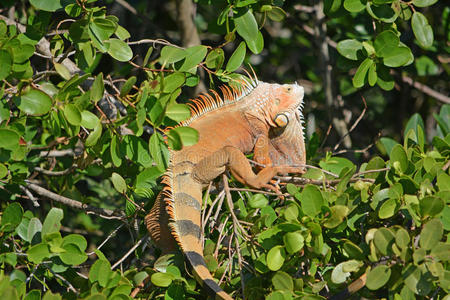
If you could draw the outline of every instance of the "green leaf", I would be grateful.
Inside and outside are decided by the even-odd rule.
[[[77,246],[80,251],[85,251],[87,247],[87,242],[85,238],[81,235],[77,234],[70,234],[66,236],[63,239],[62,245],[63,247],[68,244],[73,244]]]
[[[9,52],[5,50],[1,49],[0,50],[0,65],[2,66],[0,69],[0,81],[8,77],[11,72],[13,61],[13,60]]]
[[[246,41],[248,47],[254,54],[258,54],[263,50],[264,46],[264,39],[262,33],[259,31],[258,30],[257,37],[257,38],[251,41]]]
[[[63,245],[63,250],[64,248],[65,252],[60,253],[59,257],[65,264],[72,265],[78,265],[86,261],[88,257],[86,253],[82,252],[76,245],[72,244],[65,244],[67,245]]]
[[[417,113],[414,113],[409,119],[405,127],[404,133],[406,134],[412,129],[415,133],[417,137],[418,135],[418,129],[419,127],[423,130],[421,131],[425,131],[424,122],[421,116]]]
[[[393,23],[397,19],[398,15],[390,6],[386,5],[372,5],[371,2],[367,2],[366,6],[366,10],[369,14],[371,16],[376,19],[386,23]]]
[[[257,194],[259,193],[255,194],[249,199],[248,204],[251,208],[262,208],[268,205],[268,199],[262,194]]]
[[[401,172],[405,172],[407,170],[408,164],[408,159],[405,151],[402,145],[398,144],[393,147],[393,148],[390,154],[389,153],[391,165],[395,166],[399,166],[398,167]],[[398,164],[397,165],[394,163],[398,162]]]
[[[370,86],[374,86],[376,84],[378,77],[377,78],[376,68],[376,64],[372,64],[369,68],[368,73],[368,82]]]
[[[118,39],[113,38],[106,41],[109,45],[107,52],[115,59],[122,62],[126,62],[130,60],[133,56],[133,53],[131,49],[128,45],[128,44],[123,41]]]
[[[48,213],[45,219],[42,228],[42,230],[41,235],[43,240],[47,234],[49,234],[60,231],[59,230],[61,225],[60,221],[63,219],[63,211],[62,209],[53,207]]]
[[[350,275],[351,275],[350,272],[345,272],[343,269],[345,262],[341,262],[343,263],[339,263],[333,270],[331,274],[331,281],[336,284],[340,284],[345,282]]]
[[[118,137],[116,135],[112,135],[114,136],[111,138],[110,148],[111,160],[114,166],[119,168],[122,163],[122,160],[120,151],[119,147],[120,141],[118,141]]]
[[[294,287],[294,285],[292,277],[287,273],[282,271],[277,271],[272,278],[272,283],[275,289],[276,290],[280,290],[293,291]]]
[[[446,262],[450,261],[450,244],[446,243],[439,243],[439,244],[432,248],[431,251],[430,255],[434,257],[439,259],[441,261]]]
[[[127,185],[125,181],[122,176],[117,173],[113,172],[111,176],[111,180],[115,189],[120,193],[125,193],[127,189]]]
[[[0,148],[2,148],[10,150],[14,150],[18,148],[19,146],[19,142],[20,138],[19,134],[15,131],[10,129],[4,128],[0,128],[0,139],[3,143],[0,143]]]
[[[362,50],[363,48],[362,43],[354,39],[349,39],[338,42],[337,47],[337,51],[343,56],[348,59],[353,60],[358,60],[362,55]]]
[[[23,214],[23,210],[19,203],[14,202],[10,204],[9,204],[4,211],[1,218],[1,224],[5,231],[13,231],[21,222]]]
[[[433,60],[426,56],[423,55],[421,56],[415,60],[415,66],[417,70],[417,74],[420,76],[429,76],[438,75],[439,73],[439,68],[437,64],[435,64]]]
[[[403,249],[407,249],[409,248],[410,238],[408,231],[407,231],[403,228],[399,228],[396,233],[395,236],[395,242],[399,247]]]
[[[321,210],[322,205],[324,205],[324,200],[322,194],[320,190],[317,186],[313,185],[306,185],[301,194],[301,205],[303,212],[307,215],[311,217],[315,217]]]
[[[304,239],[303,235],[299,232],[289,232],[284,235],[283,239],[286,249],[289,254],[293,254],[301,250],[304,246]]]
[[[216,48],[216,49],[211,50],[209,54],[207,56],[205,62],[207,67],[209,68],[216,69],[220,69],[222,66],[225,58],[224,57],[224,53],[223,49],[219,48]]]
[[[42,231],[42,225],[41,221],[37,218],[31,218],[28,224],[27,232],[26,241],[31,242],[36,234]]]
[[[98,122],[93,131],[90,133],[85,142],[85,145],[88,147],[94,146],[96,144],[102,133],[102,126],[101,122]]]
[[[163,273],[160,272],[152,274],[151,278],[151,282],[156,286],[163,287],[167,287],[172,283],[173,279],[173,275],[172,275],[168,273]]]
[[[389,54],[392,49],[394,49],[398,47],[400,41],[399,37],[392,31],[390,30],[386,30],[377,35],[377,36],[374,42],[374,46],[376,53],[377,57],[384,57]]]
[[[89,280],[92,284],[93,283],[97,281],[100,285],[100,286],[105,287],[107,284],[113,272],[112,273],[110,262],[104,259],[98,259],[92,266],[90,269],[89,274]]]
[[[388,66],[389,67],[397,67],[402,66],[406,64],[411,60],[412,54],[411,50],[407,47],[398,47],[396,48],[390,49],[390,51],[384,55],[383,60],[384,65]]]
[[[181,126],[173,129],[169,131],[168,135],[169,139],[169,146],[171,139],[176,140],[177,144],[180,141],[182,146],[190,146],[196,144],[198,140],[198,131],[193,128],[189,127]]]
[[[441,239],[442,239],[443,233],[443,227],[442,222],[438,219],[433,219],[426,223],[421,232],[420,237],[419,243],[421,247],[427,250],[429,250],[436,246]]]
[[[234,16],[234,21],[236,28],[238,34],[247,42],[255,40],[257,37],[258,29],[258,25],[254,16],[250,9],[246,9],[248,10],[244,13],[239,13],[238,16]]]
[[[129,32],[123,27],[119,25],[118,25],[116,29],[115,34],[120,40],[124,40],[130,38],[131,36]]]
[[[165,65],[169,63],[174,63],[183,59],[186,57],[186,53],[184,49],[172,46],[166,46],[162,48],[160,57],[159,61],[161,65]]]
[[[43,115],[50,111],[52,104],[52,100],[47,94],[42,91],[37,89],[33,88],[29,89],[23,94],[17,97],[14,97],[14,101],[18,108],[25,113],[30,115],[37,116]]]
[[[51,1],[45,0],[30,0],[30,3],[36,8],[41,10],[53,12],[63,7],[63,5],[61,2],[61,0],[55,0]]]
[[[81,113],[77,106],[73,104],[66,104],[64,107],[64,115],[69,123],[73,125],[77,126],[81,124]]]
[[[350,258],[354,258],[359,260],[363,260],[365,258],[363,250],[358,246],[352,242],[348,240],[347,239],[343,245],[343,247],[345,251]]]
[[[227,61],[226,69],[228,72],[232,72],[239,68],[244,60],[246,52],[246,46],[244,42],[241,42],[234,52],[233,53],[228,62]]]
[[[383,286],[388,282],[391,275],[391,269],[389,266],[383,265],[379,265],[369,271],[367,275],[366,285],[368,289],[373,290],[377,290]]]
[[[414,12],[411,20],[411,25],[415,36],[421,47],[426,49],[432,46],[434,37],[432,28],[428,23],[428,21],[424,15],[419,12],[415,11],[417,12]]]
[[[39,290],[34,289],[27,293],[26,298],[25,296],[24,300],[41,300],[41,291]]]
[[[327,228],[334,228],[341,224],[344,220],[344,219],[348,214],[349,210],[347,206],[341,205],[335,205],[331,207],[330,208],[331,212],[331,216],[325,221],[323,225]]]
[[[188,106],[184,104],[172,104],[167,107],[166,112],[166,116],[177,122],[180,122],[187,119],[191,116],[190,110]]]
[[[402,274],[405,284],[408,288],[416,294],[421,295],[426,295],[430,289],[429,284],[425,276],[424,277],[420,269],[420,268],[412,264],[409,265],[409,266],[405,268],[403,273]]]
[[[361,11],[365,9],[366,7],[366,1],[364,0],[344,0],[343,6],[347,11],[356,13]]]
[[[207,53],[207,47],[202,45],[198,45],[186,49],[185,51],[186,55],[185,59],[182,65],[179,70],[181,72],[188,72],[195,73],[197,65],[201,63],[205,57]]]
[[[129,93],[132,89],[137,80],[138,79],[134,76],[131,76],[131,77],[127,79],[125,83],[123,85],[120,92],[120,97],[123,97],[129,94]]]
[[[6,166],[5,165],[0,163],[0,179],[4,178],[8,173],[8,170]]]
[[[81,120],[80,125],[86,128],[90,129],[94,129],[100,122],[99,118],[96,115],[89,111],[85,110],[81,112]]]
[[[29,260],[34,263],[40,263],[46,258],[50,256],[50,253],[48,244],[38,243],[40,244],[35,245],[28,249],[27,253],[28,257]]]
[[[436,3],[439,0],[414,0],[411,2],[415,5],[413,6],[422,7],[427,7],[432,5]]]
[[[365,264],[361,261],[355,260],[348,260],[343,263],[342,270],[345,272],[357,272],[360,268],[360,267],[364,265]]]
[[[382,64],[377,64],[377,85],[384,90],[388,91],[393,89],[395,83],[392,76],[391,77],[389,69]]]
[[[394,242],[395,237],[391,230],[390,230],[386,228],[380,228],[375,232],[374,237],[374,243],[376,247],[381,253],[381,254],[386,255],[391,251],[391,247]]]
[[[365,78],[368,71],[368,70],[373,63],[373,60],[369,59],[371,58],[366,58],[360,65],[357,70],[352,80],[353,84],[354,87],[359,88],[363,86],[364,84]]]
[[[155,162],[156,162],[157,166],[160,171],[165,171],[166,165],[165,167],[164,159],[162,155],[161,146],[162,146],[164,142],[162,138],[163,137],[160,137],[159,133],[155,132],[150,138],[149,143],[149,150],[150,154]]]
[[[59,63],[54,62],[54,66],[56,71],[63,79],[68,80],[72,77],[70,72],[68,68],[64,65]]]
[[[92,86],[91,89],[90,95],[93,102],[96,103],[101,99],[102,99],[104,92],[104,88],[103,73],[101,73],[96,76]]]
[[[266,257],[266,260],[268,268],[273,271],[278,271],[283,265],[286,258],[286,254],[284,248],[281,246],[276,246],[272,248],[271,248],[268,253]]]
[[[443,199],[436,197],[432,196],[428,196],[421,199],[420,200],[420,212],[422,217],[430,216],[432,217],[437,215],[441,213],[443,210],[445,206]]]
[[[180,72],[176,72],[166,77],[165,76],[163,83],[164,86],[163,91],[167,93],[171,93],[173,92],[184,84],[186,80],[186,78],[184,74]]]
[[[267,12],[267,16],[272,20],[277,22],[281,22],[286,16],[287,15],[285,11],[281,8],[277,6],[271,6],[271,9]]]
[[[185,291],[184,287],[180,284],[171,284],[168,288],[166,292],[164,300],[176,300],[187,299],[185,296]]]
[[[381,205],[381,206],[378,212],[378,217],[379,215],[380,219],[386,219],[391,217],[396,213],[397,205],[397,200],[392,198],[387,200]]]

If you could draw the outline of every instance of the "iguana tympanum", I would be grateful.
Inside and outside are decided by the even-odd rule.
[[[191,266],[195,277],[209,295],[217,299],[233,299],[220,288],[207,269],[203,255],[201,224],[202,190],[208,183],[228,169],[237,180],[250,187],[278,190],[268,182],[278,173],[303,173],[301,165],[305,163],[305,149],[303,135],[301,110],[304,93],[303,87],[296,84],[271,84],[252,79],[243,83],[240,88],[233,89],[222,87],[222,98],[213,90],[210,95],[202,95],[191,104],[192,117],[180,124],[184,126],[190,126],[198,131],[199,139],[197,144],[185,147],[179,151],[170,151],[170,162],[169,167],[162,180],[164,186],[146,220],[146,225],[152,238],[158,246],[170,250],[176,248],[175,240],[181,248],[186,259]],[[265,166],[256,175],[245,155],[254,152],[254,160]]]

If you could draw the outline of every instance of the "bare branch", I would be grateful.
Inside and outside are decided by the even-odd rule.
[[[19,186],[22,191],[24,191],[29,198],[32,202],[34,207],[39,207],[40,205],[36,198],[33,195],[27,188],[21,185]]]
[[[26,179],[26,187],[33,191],[41,196],[51,199],[55,201],[71,207],[83,210],[88,214],[94,214],[107,219],[117,219],[121,220],[125,218],[125,214],[119,210],[112,210],[95,207],[72,199],[59,195],[31,182]]]
[[[35,167],[34,170],[45,175],[52,176],[62,176],[66,175],[70,173],[76,168],[79,167],[75,164],[69,168],[62,171],[52,171],[44,169],[39,167]]]
[[[450,97],[434,90],[427,86],[412,79],[412,78],[405,75],[401,76],[402,81],[410,85],[424,93],[440,101],[445,103],[450,104]]]

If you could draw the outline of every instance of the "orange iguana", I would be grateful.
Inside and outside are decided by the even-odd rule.
[[[305,149],[303,135],[301,110],[304,93],[303,87],[296,84],[287,84],[283,85],[266,83],[256,80],[244,81],[240,89],[221,88],[222,97],[212,90],[212,95],[202,95],[191,104],[192,117],[180,124],[194,128],[199,132],[199,140],[197,144],[186,147],[179,151],[170,151],[170,162],[169,167],[162,180],[164,187],[145,221],[151,237],[158,245],[166,250],[175,250],[177,242],[190,265],[197,280],[208,293],[216,299],[233,299],[220,288],[207,269],[203,255],[203,247],[201,241],[201,228],[202,190],[208,183],[228,169],[237,180],[246,185],[255,188],[265,188],[277,191],[269,182],[278,173],[303,173],[301,165],[305,163]],[[254,152],[254,160],[265,165],[256,175],[244,154]]]

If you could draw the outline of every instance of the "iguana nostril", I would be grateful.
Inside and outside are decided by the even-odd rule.
[[[289,121],[289,119],[286,113],[280,113],[275,116],[274,121],[279,127],[286,127],[288,125]]]

